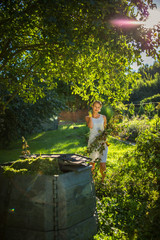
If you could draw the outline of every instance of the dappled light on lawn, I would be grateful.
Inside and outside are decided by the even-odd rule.
[[[126,151],[129,151],[135,148],[133,145],[124,143],[124,142],[119,141],[119,140],[112,137],[109,137],[108,140],[111,145],[109,146],[109,150],[108,154],[107,163],[113,165],[117,165],[117,160],[121,157],[123,156]]]
[[[74,153],[84,155],[85,150],[87,146],[87,137],[88,129],[85,124],[75,124],[72,125],[59,126],[58,130],[55,130],[34,134],[27,138],[26,139],[28,143],[31,154],[44,154],[65,153],[63,154]],[[107,139],[111,144],[109,147],[108,161],[114,165],[119,156],[123,151],[128,150],[132,148],[132,146],[127,145],[116,140],[111,138]],[[6,162],[13,161],[18,159],[21,153],[21,141],[17,141],[8,150],[0,150],[0,162]],[[74,129],[75,125],[78,128]]]
[[[33,137],[32,140],[38,139],[38,138],[42,137],[45,133],[46,132],[42,132],[38,134],[35,134],[37,135]]]

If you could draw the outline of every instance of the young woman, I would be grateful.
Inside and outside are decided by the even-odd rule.
[[[100,134],[99,131],[104,131],[106,124],[107,119],[106,118],[104,115],[99,114],[100,110],[101,110],[102,104],[100,101],[95,101],[92,106],[93,111],[91,112],[93,113],[88,115],[90,116],[86,116],[86,120],[87,124],[90,129],[89,139],[88,142],[88,147],[94,141],[96,137]],[[105,149],[101,155],[98,151],[93,151],[90,156],[91,157],[93,162],[91,163],[92,167],[92,171],[93,171],[95,167],[95,163],[94,161],[98,158],[100,158],[101,159],[100,164],[100,170],[102,177],[102,182],[104,181],[105,175],[106,165],[106,161],[107,157],[108,149],[107,145],[105,143]]]

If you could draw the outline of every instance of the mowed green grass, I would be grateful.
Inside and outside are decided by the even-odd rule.
[[[87,139],[89,130],[85,123],[80,124],[73,124],[60,126],[57,130],[48,131],[39,133],[38,134],[34,134],[27,138],[26,139],[28,143],[31,154],[47,154],[62,153],[66,154],[71,153],[84,155],[84,152],[87,146]],[[134,146],[123,143],[109,136],[109,141],[111,145],[109,146],[108,157],[108,164],[114,165],[117,163],[117,159],[125,153],[125,152],[134,148]],[[18,141],[11,144],[8,149],[0,150],[0,163],[3,163],[17,160],[21,154],[22,148],[22,143],[20,138]]]

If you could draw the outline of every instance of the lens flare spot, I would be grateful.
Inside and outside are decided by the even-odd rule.
[[[15,208],[11,208],[10,210],[9,208],[9,213],[15,213]]]
[[[125,28],[129,28],[137,26],[141,24],[140,22],[132,20],[126,19],[112,19],[110,22],[113,26]]]
[[[149,14],[147,20],[145,21],[134,20],[123,18],[118,18],[110,20],[110,22],[113,26],[123,28],[133,28],[139,26],[137,25],[141,25],[145,28],[155,28],[153,27],[160,24],[160,10],[155,8],[153,9],[149,9],[148,12]]]

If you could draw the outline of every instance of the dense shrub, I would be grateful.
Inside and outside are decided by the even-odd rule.
[[[160,77],[159,73],[156,73],[154,76],[154,78],[148,77],[148,79],[144,79],[144,78],[137,80],[137,84],[134,88],[132,93],[130,97],[130,102],[137,103],[138,103],[144,99],[147,98],[149,98],[160,93]]]
[[[137,138],[135,151],[126,153],[123,157],[119,159],[119,163],[112,173],[108,171],[106,172],[107,178],[105,183],[101,184],[98,178],[95,179],[96,183],[97,205],[98,207],[99,225],[100,225],[99,232],[94,239],[124,239],[128,240],[132,239],[143,240],[149,240],[151,239],[158,240],[160,235],[160,230],[158,226],[160,225],[160,158],[160,131],[159,124],[149,129],[144,130]]]
[[[112,118],[115,114],[115,112],[112,106],[110,105],[103,105],[100,113],[103,115],[105,115],[107,119],[107,123],[109,123]]]
[[[129,118],[133,117],[135,113],[135,106],[132,102],[129,106],[128,113]]]
[[[9,108],[6,109],[5,113],[0,115],[0,145],[4,147],[8,145],[10,142],[22,136],[26,136],[28,135],[42,130],[42,126],[41,124],[42,120],[44,120],[50,117],[56,116],[64,107],[65,106],[63,102],[59,100],[58,101],[58,97],[56,93],[52,91],[47,91],[46,93],[46,97],[40,99],[35,103],[34,104],[30,103],[25,103],[21,98],[17,97],[10,104]]]
[[[128,118],[124,118],[123,122],[121,123],[119,127],[120,127],[119,137],[124,140],[126,140],[130,141],[135,142],[135,140],[138,136],[143,130],[149,128],[151,124],[148,118],[144,115],[140,117],[134,117],[128,120]]]
[[[140,102],[143,103],[155,102],[157,102],[155,103],[160,102],[160,94],[159,93],[157,94],[147,98],[145,98]]]

